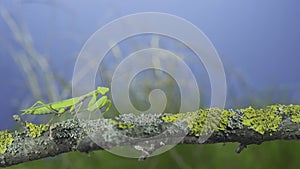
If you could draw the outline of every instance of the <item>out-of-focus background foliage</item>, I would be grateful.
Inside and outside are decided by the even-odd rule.
[[[248,106],[261,107],[272,103],[299,104],[300,92],[299,64],[300,60],[300,1],[274,1],[270,0],[260,1],[241,1],[237,0],[219,1],[215,0],[205,1],[200,0],[182,1],[167,0],[163,1],[118,1],[104,0],[98,1],[38,0],[2,0],[0,4],[0,103],[1,107],[0,122],[0,130],[16,128],[11,116],[20,109],[28,107],[37,100],[48,102],[64,99],[71,96],[71,81],[73,68],[78,54],[88,37],[102,26],[119,17],[138,12],[166,12],[187,19],[203,31],[213,43],[219,53],[225,68],[228,86],[226,108],[238,108]],[[234,143],[207,145],[181,145],[161,155],[150,158],[143,162],[139,162],[135,159],[130,159],[116,156],[104,151],[92,152],[87,154],[81,153],[70,153],[14,166],[9,168],[128,168],[210,168],[258,168],[298,168],[300,162],[297,157],[300,151],[300,143],[296,141],[277,141],[250,146],[240,154],[233,153],[238,144]],[[134,39],[123,43],[120,48],[114,48],[110,54],[116,56],[121,55],[125,56],[127,48],[139,49],[148,38]],[[203,106],[207,106],[210,90],[206,82],[199,88],[203,94]],[[149,79],[145,78],[152,73],[139,76],[142,83],[136,85],[149,85]],[[172,81],[169,86],[165,86],[169,92],[174,88]],[[109,83],[104,76],[102,83]],[[102,68],[110,68],[110,64],[106,64]],[[137,88],[135,94],[143,92]],[[189,58],[185,56],[185,60],[189,63]],[[155,38],[150,37],[154,42]],[[190,65],[196,67],[199,65]]]

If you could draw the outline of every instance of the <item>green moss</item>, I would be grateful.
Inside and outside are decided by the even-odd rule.
[[[130,124],[126,124],[121,122],[122,121],[110,120],[109,123],[110,124],[118,126],[118,128],[123,129],[127,129],[134,128],[134,125]]]
[[[288,116],[290,117],[292,121],[296,123],[300,123],[300,105],[294,105],[290,104],[292,105],[284,106],[282,107],[282,111]]]
[[[14,139],[11,133],[10,134],[8,130],[3,130],[5,131],[0,131],[0,154],[4,154],[7,150],[7,147],[13,143]]]
[[[49,130],[49,125],[43,124],[35,124],[28,122],[27,121],[26,126],[29,130],[30,131],[29,136],[33,138],[35,138],[41,136],[42,133]]]
[[[246,108],[241,110],[244,114],[243,118],[242,119],[242,124],[252,129],[261,134],[265,134],[265,132],[269,132],[276,131],[279,125],[282,121],[282,114],[280,111],[280,105],[271,105],[273,106],[269,106],[264,109],[254,109],[251,107]]]

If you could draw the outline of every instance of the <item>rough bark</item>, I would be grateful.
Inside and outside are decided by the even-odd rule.
[[[7,150],[4,154],[0,154],[0,166],[4,167],[51,156],[55,156],[62,153],[73,151],[86,152],[103,149],[109,149],[116,146],[132,146],[142,151],[141,159],[145,158],[157,149],[165,145],[184,144],[207,144],[231,142],[237,142],[241,143],[236,151],[239,152],[248,145],[253,144],[259,144],[266,141],[277,140],[298,140],[300,137],[300,124],[293,121],[291,117],[279,112],[279,115],[282,119],[275,130],[267,130],[264,132],[259,132],[250,126],[244,125],[242,121],[237,121],[229,122],[225,128],[219,129],[215,126],[214,130],[208,138],[203,140],[197,134],[193,133],[191,128],[186,121],[169,122],[161,119],[167,115],[150,114],[139,116],[128,114],[114,120],[108,119],[86,120],[79,121],[75,119],[71,119],[51,125],[48,131],[44,131],[41,136],[31,137],[27,130],[22,133],[12,133],[14,140],[11,145],[7,145]],[[229,119],[235,116],[239,112],[242,120],[245,111],[232,111],[236,113],[227,117]],[[96,144],[92,135],[96,133],[98,141],[100,140],[101,145]],[[235,122],[237,124],[232,127]]]

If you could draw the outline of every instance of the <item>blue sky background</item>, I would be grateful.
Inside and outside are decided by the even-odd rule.
[[[260,91],[273,87],[284,88],[299,92],[300,84],[299,74],[300,70],[300,1],[290,0],[267,0],[263,1],[253,0],[242,1],[238,0],[229,0],[225,1],[215,0],[205,1],[201,0],[179,1],[170,0],[160,1],[156,0],[148,1],[136,1],[132,0],[122,1],[98,1],[94,0],[88,1],[55,0],[51,1],[19,0],[12,1],[6,0],[0,2],[0,7],[5,9],[11,14],[18,24],[23,25],[31,35],[37,51],[47,57],[53,70],[61,76],[67,79],[71,79],[75,59],[85,42],[95,31],[109,22],[122,16],[139,12],[163,12],[172,14],[186,19],[195,25],[205,33],[215,46],[225,66],[227,71],[236,71],[247,83],[252,89]],[[17,113],[21,102],[25,99],[27,86],[21,71],[11,57],[7,46],[13,47],[17,52],[21,48],[15,41],[8,27],[2,18],[0,18],[0,88],[1,92],[0,99],[1,110],[0,117],[0,129],[4,129],[12,126],[11,115]],[[259,94],[252,96],[259,98]]]

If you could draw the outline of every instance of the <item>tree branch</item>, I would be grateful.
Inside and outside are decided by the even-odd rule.
[[[256,109],[250,108],[235,110],[203,109],[195,112],[172,114],[142,114],[137,116],[132,114],[125,114],[121,115],[115,119],[79,120],[71,119],[61,122],[53,124],[49,128],[42,130],[34,134],[32,128],[21,133],[16,132],[12,133],[1,131],[0,138],[0,145],[3,153],[0,153],[0,166],[3,167],[56,155],[67,152],[74,151],[86,152],[103,149],[109,149],[118,146],[131,146],[142,152],[141,159],[145,158],[159,148],[166,145],[185,144],[207,144],[229,142],[238,142],[242,144],[235,150],[239,152],[248,145],[253,144],[259,144],[266,141],[277,140],[296,140],[300,138],[300,106],[296,105],[274,105],[261,109]],[[35,128],[42,127],[36,124]]]

